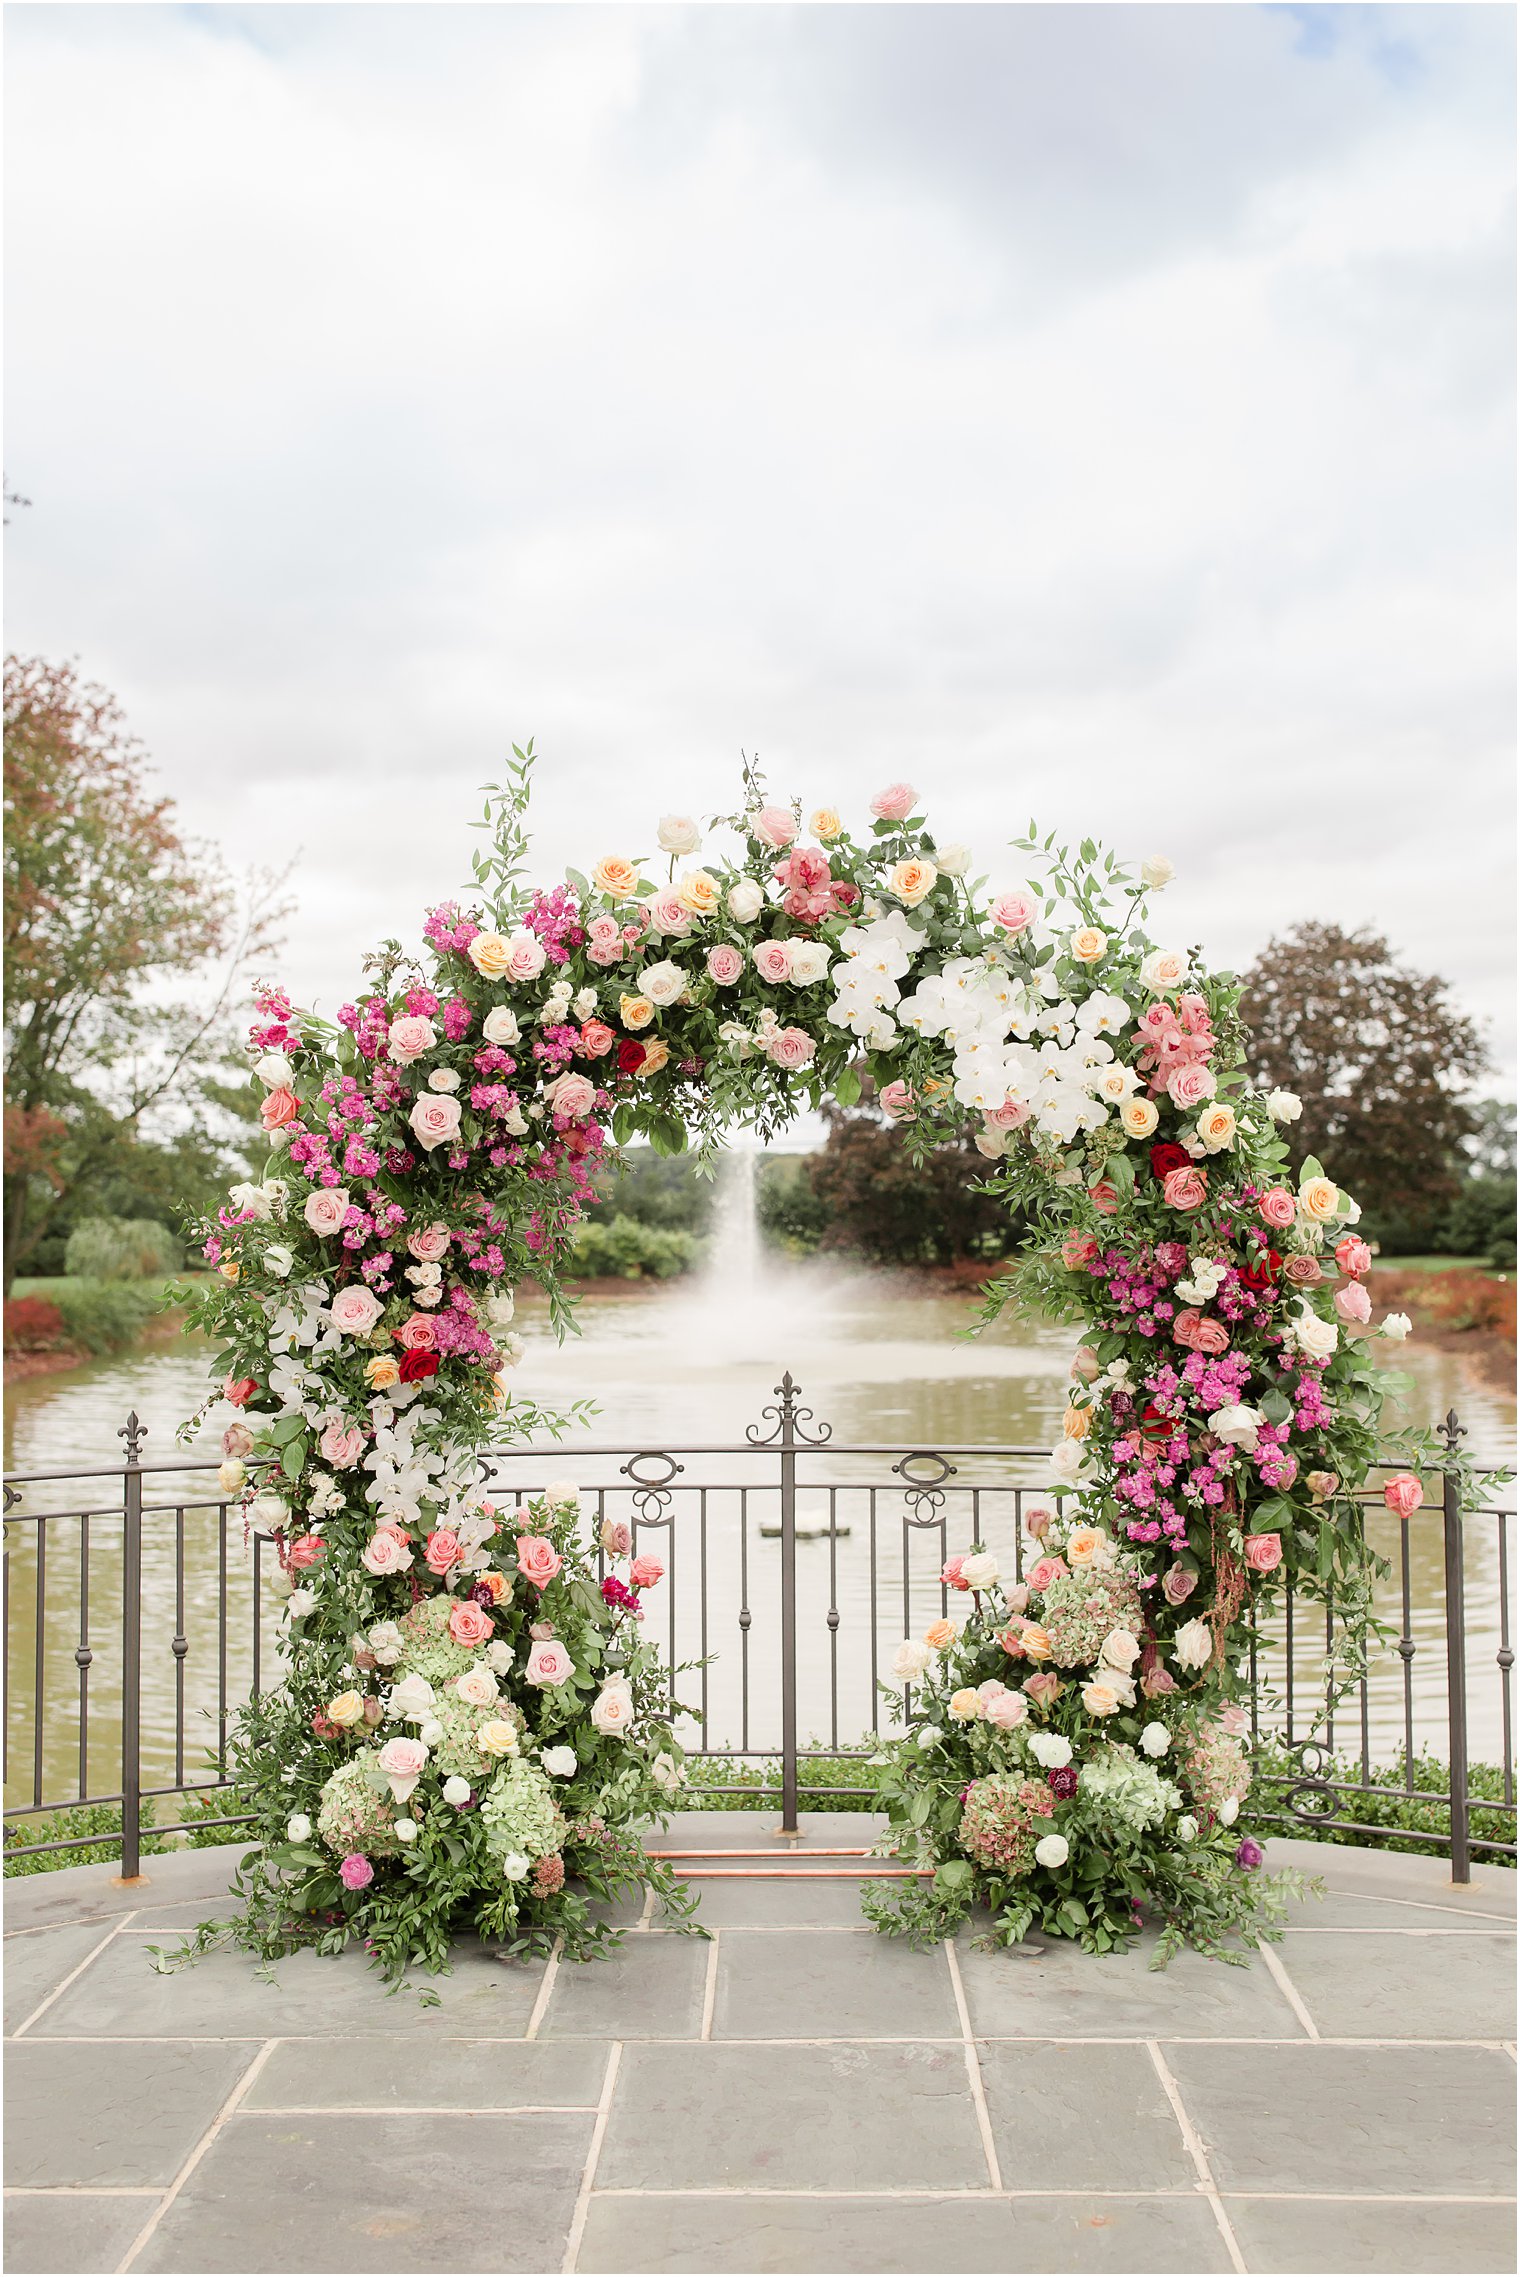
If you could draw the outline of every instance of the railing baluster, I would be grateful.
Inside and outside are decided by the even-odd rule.
[[[80,1566],[79,1639],[75,1654],[79,1675],[79,1743],[78,1798],[81,1803],[87,1799],[89,1790],[88,1761],[89,1678],[93,1655],[89,1639],[89,1582],[90,1520],[88,1514],[81,1514]]]
[[[1447,1672],[1452,1882],[1459,1885],[1470,1881],[1465,1624],[1465,1584],[1460,1484],[1455,1465],[1458,1437],[1465,1435],[1454,1408],[1448,1412],[1444,1429],[1448,1458],[1443,1470],[1443,1527],[1445,1559]]]
[[[141,1445],[143,1428],[134,1412],[119,1435],[125,1439],[128,1453],[123,1482],[122,1699],[121,1722],[122,1808],[121,1881],[130,1882],[140,1875],[141,1795],[140,1735],[142,1494]]]

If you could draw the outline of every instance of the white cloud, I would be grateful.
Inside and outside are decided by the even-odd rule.
[[[658,812],[729,806],[739,745],[759,749],[776,787],[848,803],[906,772],[999,876],[1028,814],[1178,860],[1172,924],[1235,963],[1300,916],[1379,925],[1411,959],[1447,972],[1507,1052],[1510,595],[1509,169],[1501,11],[1199,9],[578,9],[343,7],[12,10],[10,476],[36,503],[11,529],[11,644],[76,655],[121,695],[191,823],[250,858],[305,847],[288,980],[329,1008],[351,988],[362,949],[465,881],[474,791],[512,738],[538,737],[542,866],[650,845]]]

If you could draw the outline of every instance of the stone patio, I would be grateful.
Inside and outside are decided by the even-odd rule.
[[[1505,2271],[1514,2269],[1514,1876],[1486,1868],[1456,1891],[1437,1862],[1282,1842],[1269,1859],[1323,1873],[1330,1895],[1298,1911],[1287,1941],[1244,1971],[1184,1957],[1151,1975],[1143,1953],[1099,1961],[1058,1946],[1037,1955],[978,1954],[970,1942],[919,1955],[862,1927],[855,1881],[826,1877],[807,1852],[864,1840],[865,1820],[817,1815],[778,1879],[702,1882],[707,1944],[639,1920],[619,1957],[583,1968],[507,1965],[468,1947],[433,2007],[384,1991],[359,1958],[292,1957],[266,1983],[245,1957],[221,1954],[170,1978],[154,1974],[147,1950],[214,1911],[232,1851],[150,1860],[150,1882],[124,1891],[95,1867],[6,1883],[7,2268],[14,2272],[777,2271]],[[770,1845],[772,1818],[692,1814],[664,1838],[673,1849]]]

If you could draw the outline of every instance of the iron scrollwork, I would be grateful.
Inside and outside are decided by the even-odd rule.
[[[925,1528],[938,1524],[945,1499],[945,1481],[957,1475],[957,1467],[936,1451],[922,1450],[910,1453],[892,1467],[894,1475],[903,1478],[905,1499],[907,1503],[906,1523]],[[916,1469],[912,1466],[933,1466],[927,1469]]]

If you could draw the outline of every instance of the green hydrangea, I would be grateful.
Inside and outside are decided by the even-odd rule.
[[[1054,1804],[1048,1785],[1012,1774],[997,1773],[973,1781],[965,1792],[957,1840],[966,1854],[982,1865],[1006,1875],[1026,1875],[1034,1863],[1035,1844],[1047,1829],[1043,1822],[1053,1814]]]
[[[1251,1786],[1252,1772],[1241,1743],[1237,1739],[1206,1726],[1182,1761],[1191,1797],[1203,1809],[1216,1813],[1227,1799],[1243,1800]]]
[[[324,1844],[339,1858],[356,1851],[372,1856],[394,1855],[400,1847],[393,1831],[395,1813],[388,1794],[377,1793],[365,1772],[372,1750],[346,1759],[330,1776],[323,1787],[318,1809],[317,1831]]]
[[[1178,1808],[1183,1800],[1178,1788],[1128,1747],[1113,1744],[1081,1769],[1081,1793],[1088,1804],[1098,1804],[1098,1815],[1136,1834],[1162,1823],[1169,1812]]]
[[[1120,1572],[1109,1570],[1057,1575],[1042,1592],[1038,1620],[1050,1638],[1052,1659],[1059,1667],[1072,1668],[1094,1663],[1105,1639],[1116,1627],[1137,1630],[1141,1621],[1140,1599],[1132,1583]]]
[[[430,1768],[443,1778],[453,1775],[465,1776],[475,1785],[485,1776],[495,1759],[485,1754],[477,1744],[476,1735],[483,1726],[495,1720],[511,1724],[521,1738],[525,1725],[521,1712],[503,1698],[484,1708],[471,1707],[450,1687],[438,1691],[426,1720],[440,1725],[443,1737],[430,1741]]]
[[[548,1778],[533,1765],[509,1759],[493,1779],[479,1810],[488,1848],[499,1858],[515,1853],[531,1860],[560,1851],[566,1839],[566,1822],[555,1801]]]
[[[393,1682],[409,1674],[418,1674],[439,1689],[470,1667],[476,1656],[470,1649],[457,1643],[448,1633],[448,1621],[456,1600],[445,1592],[419,1601],[398,1623],[405,1644],[402,1659],[391,1673]]]

